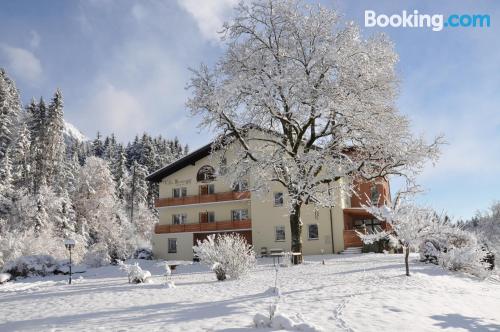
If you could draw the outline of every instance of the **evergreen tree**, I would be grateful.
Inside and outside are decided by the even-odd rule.
[[[104,152],[104,146],[102,141],[100,132],[97,132],[97,133],[96,137],[92,143],[92,152],[94,156],[101,158],[103,158]]]
[[[126,166],[126,161],[127,163],[125,152],[123,146],[119,146],[118,150],[111,165],[111,170],[115,183],[115,187],[116,195],[119,200],[125,200],[126,187],[128,179],[128,172]]]
[[[40,187],[46,184],[47,164],[47,159],[45,155],[45,149],[44,145],[46,140],[46,106],[42,97],[41,97],[38,104],[34,107],[33,101],[28,107],[29,119],[29,125],[31,140],[30,148],[31,152],[31,163],[33,178],[32,192],[37,193]]]
[[[127,209],[129,212],[130,217],[130,221],[133,222],[134,218],[134,210],[136,210],[138,206],[143,206],[147,205],[148,189],[147,183],[145,179],[147,175],[147,171],[145,167],[134,161],[131,168],[130,173],[128,188],[127,203]]]
[[[58,182],[58,178],[62,175],[64,166],[65,148],[63,133],[64,128],[63,109],[63,100],[61,91],[58,89],[56,92],[50,105],[49,105],[46,122],[46,133],[43,147],[41,148],[45,161],[45,169],[46,183],[50,186],[54,185]],[[64,188],[56,188],[56,192],[62,192]]]
[[[0,160],[5,156],[6,152],[15,136],[15,129],[19,120],[21,109],[19,96],[14,84],[8,77],[6,73],[3,69],[0,69]]]
[[[13,181],[16,186],[25,186],[29,185],[30,173],[30,149],[31,151],[30,133],[27,126],[25,122],[23,122],[20,128],[18,135],[17,140],[12,151],[13,161]]]

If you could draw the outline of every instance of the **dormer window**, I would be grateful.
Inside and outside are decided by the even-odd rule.
[[[210,182],[215,180],[215,171],[213,167],[209,165],[203,165],[199,170],[197,174],[197,181],[200,182]]]

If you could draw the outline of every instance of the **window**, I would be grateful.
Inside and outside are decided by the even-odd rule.
[[[199,170],[197,174],[197,181],[200,182],[209,182],[215,180],[215,171],[213,167],[209,165],[203,165]]]
[[[372,233],[377,232],[382,230],[381,225],[381,221],[377,219],[373,218],[375,219],[357,219],[353,221],[354,227],[354,229],[365,230],[365,228],[368,233]]]
[[[371,199],[371,203],[374,204],[378,204],[380,193],[379,195],[379,191],[377,185],[373,184],[371,188],[371,193],[370,191]]]
[[[177,239],[175,238],[169,238],[168,241],[168,253],[177,253]]]
[[[208,218],[207,218],[209,223],[211,223],[215,222],[215,213],[213,212],[207,212],[207,214]]]
[[[232,217],[232,221],[237,221],[244,220],[248,219],[248,210],[246,209],[241,209],[237,210],[233,210],[231,211]]]
[[[176,214],[172,215],[172,224],[185,224],[187,220],[187,214]]]
[[[186,187],[183,187],[179,188],[173,188],[173,197],[175,198],[186,197],[187,195],[187,189]]]
[[[249,190],[248,189],[248,183],[245,181],[237,181],[233,186],[233,191],[237,192],[241,192]]]
[[[285,226],[281,225],[275,227],[275,241],[285,241]]]
[[[274,195],[274,206],[277,207],[283,206],[284,200],[283,192],[275,192]]]
[[[215,214],[214,212],[210,212],[206,211],[208,212],[201,212],[199,215],[199,222],[202,223],[211,223],[215,222]]]
[[[319,235],[318,224],[312,224],[308,225],[308,239],[311,240],[315,240],[319,239]]]
[[[215,193],[215,189],[214,184],[211,184],[207,185],[202,185],[199,187],[199,191],[200,195],[206,195],[213,194]]]
[[[314,216],[315,220],[318,220],[319,218],[319,210],[315,210],[314,212]]]

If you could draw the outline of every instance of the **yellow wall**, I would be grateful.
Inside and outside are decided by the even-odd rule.
[[[172,214],[187,213],[187,223],[197,223],[199,219],[199,212],[215,211],[215,221],[222,221],[231,220],[231,210],[248,208],[249,216],[252,220],[252,239],[255,250],[258,255],[262,247],[273,248],[280,248],[286,251],[290,250],[290,241],[291,237],[287,205],[286,200],[283,207],[273,207],[273,193],[278,191],[286,193],[279,184],[271,184],[271,192],[264,195],[258,195],[253,192],[250,200],[212,203],[159,208],[160,225],[172,224]],[[319,209],[319,214],[316,220],[313,206],[303,206],[301,215],[304,226],[302,234],[303,246],[303,253],[307,254],[332,253],[330,217],[329,209],[325,208]],[[192,260],[193,233],[172,233],[170,234],[155,234],[153,240],[153,249],[157,258]],[[188,166],[165,178],[160,184],[160,198],[172,197],[172,188],[187,187],[187,196],[199,195],[199,184],[196,180],[197,171],[204,165],[213,165],[209,157],[204,157],[193,165]],[[335,206],[332,210],[333,218],[333,228],[335,253],[344,249],[343,236],[343,230],[344,226],[342,209],[350,203],[346,194],[339,192],[336,196]],[[215,186],[215,193],[227,192],[233,189],[219,177],[219,178],[212,182]],[[308,229],[307,224],[318,223],[319,239],[315,240],[308,240]],[[275,242],[275,228],[278,224],[285,226],[286,240],[282,242]],[[168,238],[177,238],[178,254],[167,254],[167,246]]]
[[[282,207],[275,207],[273,200],[274,192],[283,192],[280,185],[277,184],[272,186],[273,191],[266,195],[253,195],[251,204],[252,216],[252,239],[254,247],[257,253],[260,253],[262,247],[273,248],[280,248],[286,251],[290,251],[291,245],[291,232],[286,199]],[[303,223],[302,239],[303,247],[303,253],[307,255],[324,253],[332,253],[331,234],[331,227],[329,209],[325,208],[318,209],[317,220],[313,207],[304,205],[301,210],[301,219]],[[337,206],[332,209],[333,223],[334,245],[336,253],[344,249],[343,242],[343,220],[342,203],[340,199]],[[318,224],[319,239],[315,240],[308,239],[308,224]],[[281,225],[285,226],[285,241],[275,241],[275,227]]]

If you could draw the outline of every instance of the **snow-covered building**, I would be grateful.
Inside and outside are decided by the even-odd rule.
[[[254,247],[257,254],[279,250],[289,251],[291,246],[291,237],[285,190],[278,184],[272,184],[268,194],[253,194],[248,189],[252,178],[244,179],[230,186],[222,179],[223,175],[217,177],[210,153],[212,144],[210,143],[149,175],[147,180],[159,183],[159,199],[155,202],[159,212],[159,223],[155,225],[153,240],[153,250],[156,257],[166,259],[191,260],[193,256],[192,245],[214,233],[235,232],[245,237]],[[365,200],[371,200],[381,204],[390,200],[389,184],[385,183],[360,183],[355,186],[358,194],[351,197],[338,193],[332,197],[337,197],[332,208],[322,208],[316,209],[312,206],[304,206],[301,213],[303,225],[303,253],[307,255],[325,253],[340,252],[347,248],[363,246],[355,230],[374,229],[386,227],[361,207]]]

